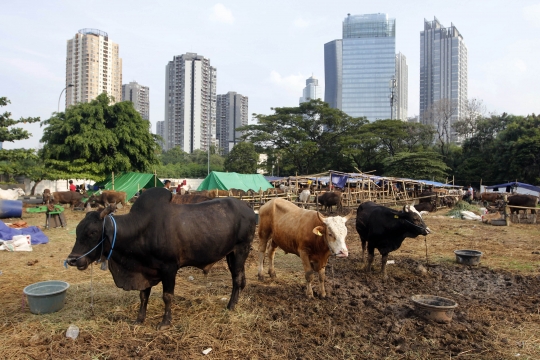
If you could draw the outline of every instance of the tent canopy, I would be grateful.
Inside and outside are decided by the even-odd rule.
[[[143,188],[164,187],[164,184],[154,174],[142,173],[127,172],[115,176],[114,181],[114,190],[127,192],[127,200],[131,199],[139,190]],[[113,190],[112,181],[112,176],[108,176],[106,179],[93,185],[108,190]]]
[[[197,191],[217,189],[221,190],[240,189],[246,191],[250,190],[259,191],[259,189],[266,190],[274,187],[260,174],[240,174],[232,172],[230,173],[212,171],[199,186]]]
[[[528,190],[535,191],[540,193],[540,187],[524,183],[518,182],[510,182],[508,183],[496,185],[486,186],[486,189],[491,189],[511,187],[521,187]]]

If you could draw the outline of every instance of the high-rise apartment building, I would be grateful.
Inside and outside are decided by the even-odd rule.
[[[248,97],[231,91],[226,94],[220,95],[217,96],[217,117],[216,135],[222,155],[227,155],[238,142],[242,132],[235,130],[242,126],[248,125]]]
[[[165,140],[165,121],[157,121],[156,124],[156,135],[160,136],[163,140],[158,140],[158,142],[162,149],[166,148],[165,147],[164,138]]]
[[[408,107],[408,68],[405,56],[401,52],[395,55],[395,61],[396,67],[395,71],[396,77],[395,100],[393,107],[393,119],[399,119],[403,121],[407,121]]]
[[[95,29],[82,29],[75,34],[74,38],[67,41],[66,76],[66,106],[88,102],[92,100],[102,93],[105,92],[114,99],[114,103],[122,100],[122,60],[119,56],[119,45],[109,40],[108,33]]]
[[[300,97],[299,104],[315,99],[321,99],[321,92],[320,87],[318,83],[318,79],[317,79],[312,76],[310,78],[306,79],[306,86],[303,90],[303,95],[304,96]]]
[[[452,115],[447,131],[451,139],[455,140],[451,130],[452,123],[460,118],[466,105],[468,84],[467,79],[467,50],[462,36],[453,24],[446,29],[435,17],[433,21],[424,20],[424,30],[420,32],[420,123],[429,124],[434,122],[433,109],[439,105],[446,103]]]
[[[342,110],[350,116],[358,117],[362,116],[371,121],[379,119],[387,119],[391,117],[390,94],[390,81],[395,75],[395,44],[396,24],[395,19],[389,19],[387,14],[368,14],[366,15],[348,15],[343,22],[343,44],[342,55],[343,59],[342,74]]]
[[[324,101],[328,103],[333,108],[342,109],[342,53],[342,39],[338,39],[333,41],[329,42],[324,45],[325,82],[325,92]]]
[[[195,53],[187,53],[182,55],[175,56],[166,66],[165,97],[165,151],[179,145],[183,151],[190,153],[197,149],[208,150],[209,146],[215,144],[216,112],[216,86],[217,72],[215,68],[211,66],[209,59]]]
[[[141,115],[144,120],[149,120],[149,87],[141,85],[136,82],[129,82],[131,83],[122,85],[122,101],[129,101],[133,102],[135,108]]]

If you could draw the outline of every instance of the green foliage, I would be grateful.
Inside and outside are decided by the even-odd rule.
[[[185,152],[178,146],[162,153],[159,157],[163,165],[159,165],[151,168],[156,170],[159,177],[180,178],[205,178],[208,174],[208,153],[202,150],[198,149],[191,154]],[[224,158],[214,152],[216,148],[212,147],[210,153],[210,171],[223,171],[224,167]]]
[[[19,175],[25,175],[25,168],[21,166],[21,163],[30,160],[38,159],[34,149],[14,149],[10,150],[4,149],[0,149],[0,173],[4,174]],[[0,115],[0,142],[14,142],[18,140],[28,139],[31,135],[29,132],[19,127],[12,127],[15,125],[22,123],[32,123],[41,121],[39,117],[35,118],[20,118],[19,120],[11,119],[11,112],[5,112]],[[0,107],[6,106],[11,102],[5,97],[0,97]]]
[[[256,151],[255,147],[252,143],[244,141],[236,144],[230,152],[228,156],[225,161],[225,170],[231,172],[235,172],[243,174],[255,174],[257,171],[257,166],[259,155]]]
[[[445,164],[440,154],[431,151],[425,152],[410,153],[404,152],[398,153],[394,156],[390,157],[385,160],[385,170],[384,175],[389,176],[416,179],[426,179],[440,181],[444,182],[450,168]]]
[[[62,178],[73,177],[100,180],[113,171],[117,172],[128,171],[144,171],[159,162],[156,155],[157,147],[157,139],[149,131],[150,125],[148,121],[144,120],[129,101],[116,103],[111,106],[109,97],[104,93],[89,103],[83,103],[71,106],[63,113],[58,113],[42,123],[46,126],[42,137],[45,165],[52,178]]]
[[[344,152],[345,148],[353,143],[352,139],[357,135],[361,126],[367,122],[364,118],[352,118],[338,109],[330,108],[327,103],[317,100],[312,100],[295,107],[274,108],[274,114],[268,115],[254,114],[258,124],[244,126],[238,129],[244,133],[242,138],[251,142],[257,147],[261,148],[267,153],[272,155],[267,163],[268,168],[280,166],[280,176],[292,175],[296,173],[305,174],[322,171],[330,168],[346,170],[353,170],[351,158]]]

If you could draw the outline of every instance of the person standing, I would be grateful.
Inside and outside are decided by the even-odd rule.
[[[69,180],[69,191],[71,191],[75,192],[76,190],[76,186],[73,182],[73,180]]]
[[[164,188],[165,188],[170,191],[171,191],[170,187],[171,185],[171,181],[169,180],[165,180],[164,183]]]
[[[474,198],[474,191],[471,184],[470,183],[467,191],[468,197],[469,200],[468,201],[470,204]]]

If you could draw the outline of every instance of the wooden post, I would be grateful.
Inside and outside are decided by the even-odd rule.
[[[115,190],[114,185],[114,172],[112,172],[112,190]]]
[[[154,170],[154,187],[157,187],[157,173],[155,169]]]
[[[482,179],[480,179],[480,193],[482,193]],[[485,190],[484,191],[485,193]]]
[[[507,199],[507,195],[505,194],[503,198],[504,198],[504,206],[503,210],[505,222],[506,227],[507,226],[509,226],[510,219],[509,218],[508,210]],[[519,210],[518,213],[519,215]]]

